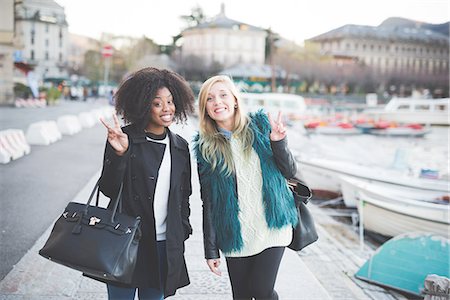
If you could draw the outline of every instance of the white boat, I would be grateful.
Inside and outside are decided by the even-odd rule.
[[[297,120],[301,118],[303,114],[306,110],[306,105],[303,97],[298,95],[282,93],[241,93],[242,99],[244,103],[246,108],[249,112],[253,112],[259,109],[263,109],[268,112],[274,113],[278,113],[280,110],[284,115],[293,120]]]
[[[339,178],[342,195],[344,202],[347,207],[357,207],[358,191],[365,188],[370,185],[373,188],[388,191],[390,195],[397,197],[403,197],[411,199],[429,202],[442,202],[443,197],[448,196],[449,192],[433,190],[427,190],[420,187],[410,187],[373,180],[362,179],[351,176],[341,175]]]
[[[393,121],[401,123],[415,123],[439,125],[450,125],[449,108],[450,98],[436,99],[398,98],[394,97],[385,105],[384,109],[366,109],[364,113],[375,118],[389,121]]]
[[[390,189],[383,189],[379,187],[375,187],[370,184],[365,184],[365,186],[360,186],[357,193],[358,201],[358,212],[362,223],[365,229],[387,236],[394,236],[409,232],[419,231],[434,233],[449,238],[450,230],[449,207],[448,203],[435,203],[407,198],[407,196],[396,194],[392,194]]]
[[[449,182],[445,180],[433,179],[414,177],[395,169],[388,169],[374,166],[360,165],[352,162],[300,156],[296,156],[299,166],[300,176],[311,189],[316,190],[322,190],[340,193],[342,190],[341,176],[348,176],[369,181],[376,181],[381,183],[399,186],[407,188],[418,189],[429,191],[448,193],[450,189]],[[354,204],[349,204],[349,206],[354,206]]]

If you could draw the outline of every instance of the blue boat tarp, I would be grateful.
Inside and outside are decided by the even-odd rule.
[[[424,282],[427,275],[434,274],[450,278],[450,238],[428,233],[407,233],[395,237],[389,240],[377,249],[370,259],[361,267],[355,275],[356,278],[387,287],[415,295],[420,296],[424,286]]]

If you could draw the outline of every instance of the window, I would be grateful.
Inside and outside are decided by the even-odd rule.
[[[35,55],[34,50],[31,50],[30,57],[31,60],[34,60],[35,59]]]
[[[49,54],[47,50],[45,53],[45,60],[49,60]]]
[[[410,109],[410,105],[408,104],[402,104],[401,106],[400,104],[397,110],[408,110]]]
[[[416,105],[415,108],[416,110],[420,110],[424,111],[426,110],[430,110],[430,105],[427,105],[424,104],[420,105]]]

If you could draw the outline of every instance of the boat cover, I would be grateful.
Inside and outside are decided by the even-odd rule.
[[[355,275],[356,278],[372,283],[391,288],[404,292],[420,296],[424,288],[424,282],[428,274],[434,274],[448,278],[450,278],[450,241],[448,237],[427,233],[405,233],[397,236],[389,240],[378,248],[369,260],[359,269]]]

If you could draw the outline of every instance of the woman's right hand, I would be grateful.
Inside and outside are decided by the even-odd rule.
[[[114,125],[113,127],[106,123],[104,119],[100,118],[101,123],[107,128],[107,137],[108,141],[115,151],[117,155],[122,156],[127,150],[129,146],[128,135],[122,131],[117,117],[114,113],[113,115]]]
[[[207,259],[207,264],[211,271],[215,274],[219,276],[221,276],[221,272],[219,268],[220,264],[220,259],[218,258],[216,259]]]

